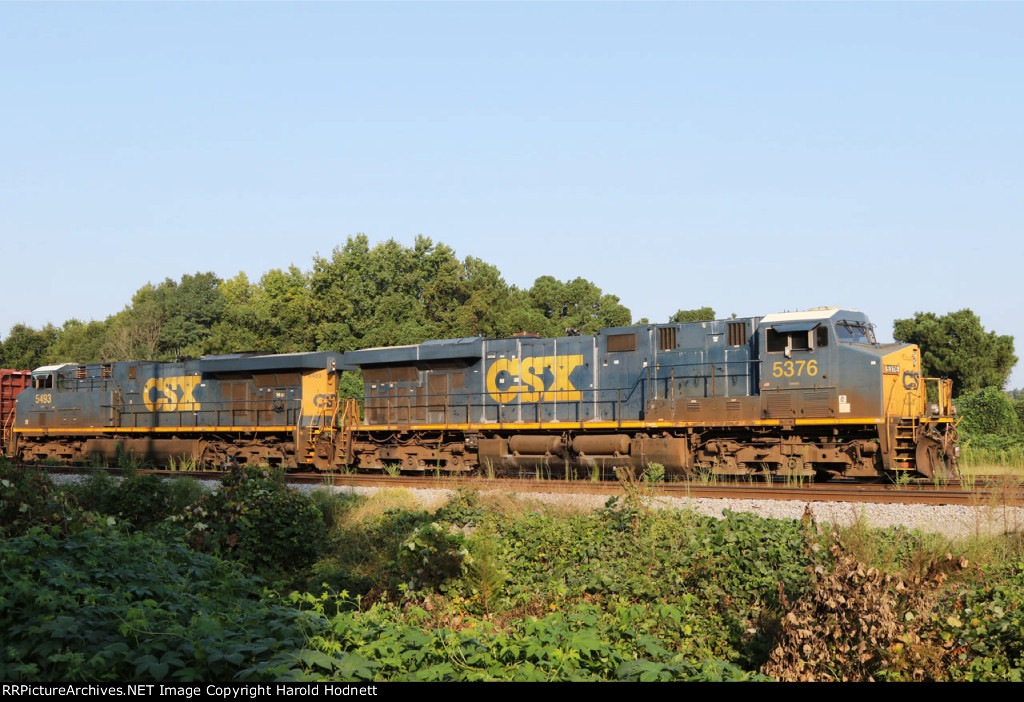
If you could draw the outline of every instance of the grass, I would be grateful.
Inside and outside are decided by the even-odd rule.
[[[871,526],[863,508],[849,524],[828,527],[838,535],[846,548],[864,565],[886,573],[901,573],[908,576],[922,576],[933,564],[956,560],[965,567],[969,565],[974,573],[986,566],[1000,564],[1021,556],[1021,541],[1009,539],[1000,534],[980,529],[971,537],[950,537],[942,534],[897,527],[882,529]],[[970,577],[972,573],[966,571],[965,576]],[[987,515],[979,514],[983,519]]]
[[[193,471],[197,470],[197,462],[194,456],[183,456],[176,458],[174,456],[170,456],[168,460],[168,469],[174,471]]]
[[[993,435],[982,435],[975,437],[965,437],[961,443],[961,456],[959,462],[961,470],[977,471],[982,470],[988,471],[997,470],[1001,471],[1009,469],[1024,473],[1024,446],[1019,438]]]
[[[962,475],[978,477],[985,476],[1013,476],[1020,480],[1024,480],[1024,467],[1010,465],[994,462],[986,462],[970,464],[964,464],[961,460],[960,467]]]

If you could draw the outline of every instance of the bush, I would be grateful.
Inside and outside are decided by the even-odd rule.
[[[313,562],[325,545],[327,533],[320,510],[309,498],[287,488],[280,472],[265,468],[241,467],[224,481],[221,489],[213,491],[186,509],[183,514],[172,518],[184,527],[188,541],[194,549],[241,561],[257,572],[283,573],[305,568]]]
[[[0,537],[20,536],[33,527],[44,527],[66,532],[73,529],[83,521],[83,516],[73,499],[55,488],[48,476],[34,468],[22,466],[14,466],[4,459],[0,461]]]
[[[259,580],[241,575],[233,565],[208,555],[192,553],[182,544],[158,541],[149,535],[87,530],[62,540],[37,529],[26,535],[3,543],[0,549],[0,603],[0,631],[4,631],[0,655],[0,679],[7,681],[30,680],[88,681],[113,680],[226,680],[258,674],[241,672],[281,652],[296,650],[303,646],[306,617],[288,607],[256,601],[263,586]]]
[[[958,414],[963,417],[960,427],[964,432],[970,435],[986,434],[1011,435],[1020,433],[1021,425],[1013,400],[996,387],[987,387],[962,395],[954,401]]]
[[[930,632],[946,653],[945,668],[947,678],[960,681],[1024,681],[1024,561],[1018,561],[987,568],[982,582],[964,583],[954,597],[948,597],[933,615],[928,625]]]
[[[82,508],[102,514],[112,516],[136,529],[146,530],[171,515],[181,513],[186,507],[202,497],[204,491],[196,480],[189,478],[167,480],[155,475],[141,475],[130,473],[125,478],[118,480],[113,478],[105,471],[100,470],[93,473],[88,480],[69,489],[76,497]]]
[[[377,604],[364,612],[354,611],[347,599],[292,595],[297,603],[314,611],[324,622],[325,635],[309,640],[307,647],[295,656],[280,655],[267,665],[278,664],[288,678],[302,680],[469,681],[731,680],[763,679],[727,662],[702,656],[696,649],[683,649],[671,638],[690,631],[693,601],[679,605],[639,605],[619,602],[607,609],[582,602],[545,616],[507,621],[498,629],[487,621],[461,616],[451,626],[429,627],[432,614],[418,607]]]

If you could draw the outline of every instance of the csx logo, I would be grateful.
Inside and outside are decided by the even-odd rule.
[[[317,394],[313,400],[313,405],[317,408],[333,409],[336,403],[337,397],[335,394]]]
[[[499,359],[493,362],[488,370],[486,378],[486,388],[491,397],[499,403],[511,402],[519,396],[522,402],[555,401],[576,401],[582,399],[582,393],[574,387],[570,379],[570,374],[584,363],[584,355],[572,355],[568,356],[542,356],[519,359]]]
[[[195,401],[193,394],[195,386],[199,384],[200,376],[180,376],[164,378],[150,378],[143,386],[143,400],[146,408],[152,411],[191,411],[200,410],[201,404]]]

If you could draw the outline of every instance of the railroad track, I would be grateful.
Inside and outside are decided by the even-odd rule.
[[[288,483],[309,485],[421,489],[464,489],[513,493],[548,493],[623,496],[630,494],[649,497],[791,500],[810,502],[851,502],[888,504],[1024,506],[1024,484],[995,480],[974,480],[968,487],[954,480],[945,484],[919,483],[892,485],[835,482],[802,484],[729,482],[708,483],[688,482],[648,483],[640,480],[591,482],[580,480],[526,478],[443,477],[367,474],[293,473],[287,476]],[[223,478],[228,473],[220,471],[187,472],[160,470],[139,470],[140,473],[213,479]],[[53,472],[82,474],[89,470],[61,468],[47,468]],[[106,469],[116,474],[119,469]]]

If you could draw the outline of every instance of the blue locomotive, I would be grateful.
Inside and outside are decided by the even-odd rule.
[[[406,470],[461,470],[485,467],[581,472],[661,463],[669,473],[876,477],[887,471],[905,471],[927,476],[954,472],[957,453],[950,381],[921,378],[919,349],[911,344],[878,344],[864,313],[834,308],[714,321],[607,328],[592,336],[481,338],[434,341],[412,346],[346,352],[345,363],[361,368],[365,385],[365,416],[350,445],[356,466],[380,469],[394,464]]]
[[[328,468],[337,462],[335,428],[356,420],[355,401],[338,401],[336,377],[342,369],[342,354],[327,352],[276,355],[232,354],[173,363],[133,362],[78,364],[68,363],[38,368],[32,372],[31,386],[17,396],[15,420],[9,428],[8,453],[24,461],[86,462],[95,458],[109,463],[125,456],[155,463],[178,462],[198,467],[251,463]]]

